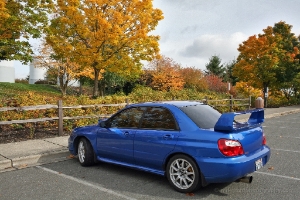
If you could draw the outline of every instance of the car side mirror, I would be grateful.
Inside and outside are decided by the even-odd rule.
[[[106,124],[105,121],[101,121],[99,124],[100,127],[105,128],[108,126]]]

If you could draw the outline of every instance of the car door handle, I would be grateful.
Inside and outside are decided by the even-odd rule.
[[[171,134],[167,134],[162,137],[167,140],[168,139],[173,139],[174,137],[175,136]]]
[[[125,133],[124,131],[124,135],[127,136],[130,134],[127,130]]]

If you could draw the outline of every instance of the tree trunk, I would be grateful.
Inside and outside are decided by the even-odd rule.
[[[105,94],[105,84],[103,80],[99,82],[101,83],[99,84],[100,86],[99,87],[100,95],[103,97]]]
[[[86,78],[84,76],[80,76],[79,79],[79,84],[80,82],[79,87],[79,94],[82,95],[83,95],[84,91],[83,87],[86,81]]]
[[[79,90],[79,94],[82,95],[82,82],[80,80]]]
[[[59,75],[59,84],[62,95],[63,96],[67,95],[66,94],[66,88],[68,87],[65,87],[63,78],[65,77],[63,75]]]
[[[100,72],[100,70],[95,68],[94,69],[95,76],[94,81],[93,96],[94,97],[98,97],[98,81],[99,83],[98,79]]]
[[[66,93],[67,91],[69,81],[67,79],[63,84],[63,95],[65,96],[68,94]]]

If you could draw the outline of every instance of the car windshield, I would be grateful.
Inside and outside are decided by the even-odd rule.
[[[196,105],[181,107],[179,108],[200,128],[207,129],[214,128],[214,127],[218,120],[221,115],[218,111],[207,105],[199,104],[197,105]]]

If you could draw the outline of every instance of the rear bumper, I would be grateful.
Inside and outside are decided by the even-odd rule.
[[[197,157],[195,158],[202,173],[206,182],[209,183],[219,183],[232,182],[236,181],[236,180],[256,171],[256,167],[255,162],[261,158],[263,162],[263,166],[269,161],[271,153],[269,146],[264,146],[259,151],[254,153],[250,155],[245,155],[237,157],[229,158],[203,158]]]

